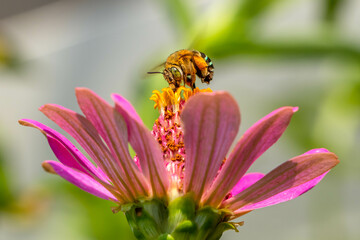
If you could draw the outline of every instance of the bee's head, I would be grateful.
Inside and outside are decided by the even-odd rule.
[[[174,66],[164,69],[164,74],[163,72],[165,79],[167,76],[173,81],[181,81],[183,78],[183,73],[180,67],[176,66]]]
[[[183,73],[180,67],[175,65],[174,66],[170,66],[172,67],[165,68],[163,72],[148,72],[148,74],[163,74],[163,75],[165,79],[169,84],[169,86],[173,89],[180,87],[180,85],[183,79]]]
[[[169,84],[169,85],[173,90],[178,88],[179,87],[180,87],[183,77],[183,73],[180,67],[176,66],[172,66],[163,70],[163,75],[165,79]]]
[[[146,72],[149,74],[163,74],[166,79],[171,79],[173,81],[181,81],[183,78],[183,74],[181,68],[177,66],[174,66],[167,68],[162,72]]]

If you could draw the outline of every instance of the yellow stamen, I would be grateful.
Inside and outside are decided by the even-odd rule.
[[[154,107],[159,109],[163,108],[167,106],[174,106],[179,105],[180,101],[182,100],[186,101],[192,96],[198,93],[203,92],[212,92],[211,88],[203,89],[195,88],[194,90],[187,88],[183,87],[179,87],[175,92],[170,88],[166,88],[162,89],[162,92],[155,90],[152,93],[154,94],[149,98],[155,102]]]

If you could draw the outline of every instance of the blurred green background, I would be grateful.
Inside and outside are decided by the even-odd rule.
[[[174,51],[185,48],[196,49],[206,53],[214,62],[215,74],[211,89],[229,91],[238,101],[242,114],[242,123],[239,136],[257,120],[277,107],[291,105],[300,107],[283,137],[255,163],[251,170],[267,172],[284,161],[311,148],[325,147],[339,155],[341,162],[316,188],[298,199],[272,207],[255,211],[240,218],[246,222],[239,233],[225,232],[223,239],[337,240],[341,239],[354,240],[360,239],[360,173],[360,0],[222,0],[182,0],[88,1],[15,0],[1,1],[0,16],[0,239],[78,239],[133,239],[122,213],[113,214],[110,209],[113,204],[87,194],[58,177],[43,172],[40,165],[43,160],[55,158],[42,135],[37,131],[20,127],[16,121],[21,118],[32,118],[59,129],[36,110],[44,103],[56,103],[78,111],[73,87],[82,86],[89,87],[109,101],[111,92],[120,93],[133,103],[149,128],[157,114],[149,98],[153,89],[160,89],[167,85],[160,75],[146,76],[146,72],[163,61]]]

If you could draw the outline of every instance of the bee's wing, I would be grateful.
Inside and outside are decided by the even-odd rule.
[[[151,70],[147,72],[154,72],[159,71],[164,69],[165,65],[166,62],[162,62],[162,63],[157,65],[154,67],[150,69]]]
[[[153,67],[146,72],[142,73],[141,76],[142,79],[146,79],[149,75],[149,74],[158,73],[162,73],[163,70],[165,66],[165,62],[162,63],[157,65],[158,66]]]

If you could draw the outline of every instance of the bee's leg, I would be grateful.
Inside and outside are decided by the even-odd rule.
[[[196,87],[195,82],[193,82],[192,86],[192,90],[194,90]]]
[[[200,79],[202,83],[206,82],[204,80],[206,77],[208,71],[207,68],[208,68],[206,64],[207,64],[206,61],[204,65],[204,55],[206,58],[206,55],[202,54],[199,52],[198,51],[198,55],[193,56],[191,60],[193,64],[193,67],[194,75],[196,74]]]
[[[207,72],[208,74],[207,68],[201,68],[203,69],[197,68],[197,74],[203,84],[205,82],[204,79],[206,78]]]
[[[196,88],[195,83],[196,82],[192,80],[194,76],[195,75],[187,75],[186,82],[186,84],[192,88],[192,90]]]
[[[192,88],[193,90],[193,83],[192,85],[191,75],[188,75],[186,84]]]
[[[196,70],[194,66],[194,63],[191,68],[191,82],[189,83],[189,87],[190,85],[192,89],[195,89],[196,88],[195,84],[196,80]]]
[[[183,72],[183,85],[184,87],[187,85],[191,86],[188,84],[188,76],[189,72],[188,74],[187,69],[184,61],[180,61],[180,66]]]
[[[184,86],[188,85],[188,74],[186,70],[182,73],[184,73],[183,78],[183,86],[186,87]]]
[[[175,92],[176,88],[176,86],[172,83],[168,85],[170,86],[169,87]]]
[[[207,70],[202,70],[201,72],[201,76],[203,77],[200,78],[202,83],[205,83],[206,82],[205,78],[206,79]]]
[[[190,78],[189,79],[188,85],[191,86],[192,90],[193,89],[197,88],[195,86],[196,79],[196,75],[195,74],[191,74]]]

